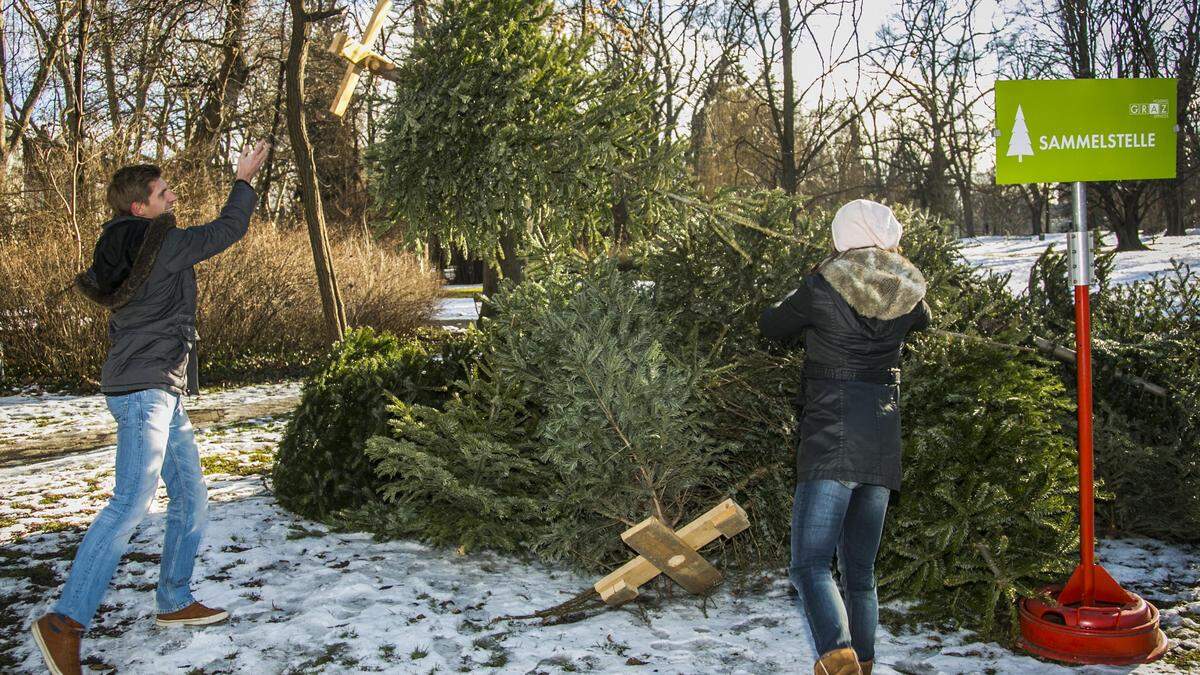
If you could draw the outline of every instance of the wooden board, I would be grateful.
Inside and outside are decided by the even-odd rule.
[[[353,95],[358,82],[360,78],[360,72],[361,66],[354,64],[350,64],[347,68],[337,92],[330,107],[330,112],[334,115],[340,117],[344,114]]]
[[[621,605],[638,596],[638,591],[629,587],[622,581],[618,580],[615,584],[607,587],[602,595],[602,600],[607,604],[614,606]]]
[[[676,532],[677,536],[690,547],[697,550],[723,535],[730,538],[750,526],[745,511],[731,499],[727,499]],[[658,575],[661,571],[643,556],[639,555],[596,583],[594,587],[602,598],[613,598],[621,601],[607,603],[615,606],[635,597],[638,588]],[[616,595],[612,589],[618,582],[633,590],[633,595]]]
[[[382,29],[384,21],[390,12],[392,7],[392,0],[379,0],[368,23],[362,42],[362,44],[369,48],[374,42],[380,33]]]
[[[651,517],[622,534],[622,539],[648,561],[693,594],[703,594],[721,581],[721,574],[693,548],[689,546],[657,518]]]

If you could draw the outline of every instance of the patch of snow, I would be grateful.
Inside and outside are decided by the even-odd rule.
[[[1053,233],[1040,240],[1035,236],[994,236],[960,239],[961,253],[968,263],[978,268],[998,274],[1010,274],[1008,289],[1018,296],[1028,291],[1029,273],[1037,259],[1051,245],[1057,251],[1065,253],[1067,234]],[[1194,267],[1200,266],[1200,231],[1186,236],[1174,237],[1146,237],[1142,239],[1152,250],[1121,252],[1116,255],[1112,279],[1115,283],[1126,284],[1172,270],[1172,261],[1179,261]],[[1115,235],[1104,233],[1098,253],[1115,248]]]
[[[437,309],[434,315],[434,321],[445,322],[473,321],[479,319],[479,304],[472,298],[441,298],[438,303]]]
[[[40,392],[31,392],[21,395],[0,397],[0,445],[66,433],[91,432],[111,430],[113,422],[102,394],[88,395],[68,395]],[[235,408],[240,405],[249,405],[276,398],[286,398],[299,395],[302,384],[296,380],[282,383],[252,385],[219,390],[202,390],[200,395],[185,399],[187,409],[213,408]]]

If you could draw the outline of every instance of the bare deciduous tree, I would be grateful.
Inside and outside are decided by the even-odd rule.
[[[331,341],[339,341],[343,336],[347,327],[345,312],[330,251],[312,145],[309,139],[305,116],[304,79],[307,60],[309,28],[312,23],[341,13],[340,9],[307,13],[303,6],[303,0],[289,0],[291,15],[291,34],[286,69],[286,92],[288,129],[296,164],[304,213],[309,233],[328,336]]]
[[[917,196],[921,205],[948,217],[960,217],[967,236],[976,236],[973,194],[980,156],[987,145],[988,116],[985,104],[991,93],[990,72],[984,71],[1002,27],[980,22],[980,0],[968,0],[952,4],[947,0],[904,0],[890,23],[879,33],[883,51],[871,61],[897,89],[888,102],[888,113],[908,121],[907,131],[916,135],[909,146],[921,154],[925,170]]]

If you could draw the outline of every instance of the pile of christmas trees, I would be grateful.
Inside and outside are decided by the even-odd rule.
[[[392,536],[416,537],[443,546],[524,552],[598,574],[628,558],[619,532],[652,514],[675,527],[730,496],[747,509],[752,527],[711,556],[727,566],[758,570],[786,565],[793,476],[793,398],[799,392],[803,352],[763,341],[757,334],[757,313],[786,293],[829,250],[823,213],[791,223],[788,202],[767,202],[755,215],[776,237],[746,227],[721,235],[683,220],[637,252],[632,268],[605,259],[552,261],[493,299],[496,318],[484,321],[480,332],[442,342],[425,336],[397,346],[394,338],[360,334],[342,345],[327,371],[310,385],[278,457],[276,488],[283,503],[307,515]],[[915,599],[929,616],[987,630],[1009,625],[1016,593],[1069,572],[1075,537],[1073,514],[1074,475],[1068,398],[1051,364],[1027,353],[954,343],[935,335],[913,341],[904,356],[904,493],[891,510],[879,570],[883,595]],[[952,243],[924,216],[905,213],[908,253],[930,278],[930,301],[941,327],[1017,338],[1021,313],[1000,282],[982,280],[956,260]],[[328,427],[339,416],[347,420],[345,433]],[[316,486],[323,497],[304,496]]]

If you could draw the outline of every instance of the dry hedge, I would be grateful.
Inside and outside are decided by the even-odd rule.
[[[320,302],[307,233],[302,229],[286,229],[255,219],[246,237],[232,248],[198,267],[200,354],[203,384],[296,374],[324,349]],[[60,213],[25,214],[19,225],[0,230],[0,386],[11,387],[30,383],[81,390],[94,389],[107,346],[105,311],[87,302],[68,287],[77,270],[76,247],[71,228],[63,226]],[[333,255],[349,323],[404,334],[429,321],[441,281],[414,256],[357,235],[332,242]],[[207,199],[205,204],[178,209],[181,224],[198,223],[215,214],[219,204]],[[92,246],[99,231],[98,222],[83,228],[84,265],[90,263]]]

